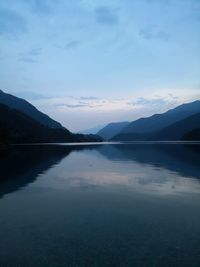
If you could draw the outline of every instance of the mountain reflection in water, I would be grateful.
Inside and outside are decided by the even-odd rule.
[[[180,267],[189,266],[200,267],[200,145],[166,144],[96,144],[66,145],[42,145],[16,146],[0,152],[0,169],[1,173],[0,184],[0,267],[41,267],[45,266],[52,267],[130,267],[161,267],[173,266]]]
[[[6,194],[17,190],[24,187],[28,184],[34,182],[39,176],[55,166],[63,159],[68,157],[72,153],[80,152],[79,157],[83,153],[90,156],[84,167],[84,161],[75,158],[72,166],[78,166],[72,171],[77,173],[73,177],[71,172],[69,177],[63,176],[64,180],[68,180],[68,185],[71,183],[78,185],[93,186],[104,184],[115,184],[128,185],[139,184],[143,185],[152,184],[164,184],[170,181],[172,187],[174,186],[171,172],[173,172],[173,177],[176,183],[179,175],[182,176],[176,184],[176,186],[187,185],[193,183],[195,187],[199,187],[200,171],[200,145],[166,144],[149,144],[151,145],[142,144],[85,145],[83,144],[74,146],[56,145],[43,145],[19,146],[5,151],[1,151],[0,156],[0,168],[1,172],[0,187],[0,197]],[[90,180],[87,175],[84,180],[82,169],[87,173],[86,169],[89,162],[89,166]],[[92,168],[92,161],[96,168]],[[73,161],[73,155],[69,162]],[[97,162],[93,162],[95,156]],[[110,161],[116,163],[111,165]],[[160,175],[163,171],[165,174]],[[183,179],[184,177],[191,179]]]

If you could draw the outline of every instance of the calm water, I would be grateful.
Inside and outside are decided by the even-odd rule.
[[[112,145],[82,145],[70,146],[58,145],[28,146],[16,147],[9,150],[0,152],[0,267],[27,267],[31,266],[66,267],[122,267],[181,266],[200,267],[200,145],[162,144],[114,144]]]

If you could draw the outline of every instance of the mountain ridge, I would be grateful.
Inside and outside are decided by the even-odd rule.
[[[183,140],[185,139],[185,135],[190,132],[197,128],[200,123],[200,112],[195,114],[194,114],[184,119],[177,122],[173,123],[168,126],[163,128],[160,130],[152,132],[144,133],[121,133],[112,138],[111,141],[172,141]]]
[[[144,140],[151,139],[155,134],[155,133],[160,131],[165,128],[175,123],[183,120],[187,118],[200,112],[200,101],[198,100],[197,100],[192,102],[183,104],[178,106],[173,109],[171,109],[164,113],[160,114],[155,114],[149,117],[143,118],[141,118],[132,122],[120,132],[116,135],[109,140],[114,141],[119,141]]]
[[[119,133],[123,128],[129,124],[129,122],[125,121],[123,122],[116,122],[110,123],[108,124],[99,131],[97,132],[97,136],[98,135],[107,140],[111,138],[115,135]]]
[[[159,130],[175,122],[183,119],[200,111],[200,101],[196,99],[196,101],[185,103],[174,108],[169,110],[166,112],[159,114],[155,114],[149,117],[141,118],[132,122],[119,133],[142,133],[154,131]]]
[[[71,132],[56,121],[52,119],[47,115],[41,112],[37,109],[31,104],[25,100],[3,92],[4,91],[0,90],[0,146],[7,144],[14,143],[42,143],[46,142],[50,143],[55,142],[100,142],[104,140],[99,136],[90,134],[86,135],[80,134],[75,134]],[[29,112],[31,114],[29,117]]]
[[[11,94],[6,93],[2,90],[0,90],[0,104],[2,104],[14,109],[18,110],[24,113],[33,119],[41,123],[42,124],[51,128],[63,128],[63,126],[58,122],[54,120],[47,115],[40,111],[34,106],[26,100],[22,98],[17,97]]]

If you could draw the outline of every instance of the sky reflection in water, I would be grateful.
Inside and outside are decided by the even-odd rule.
[[[0,236],[1,240],[0,249],[0,266],[40,266],[79,266],[83,267],[108,266],[199,266],[200,260],[200,170],[200,145],[158,145],[114,144],[112,145],[90,145],[62,146],[58,145],[44,146],[24,146],[1,152],[0,159],[1,178],[0,189]]]

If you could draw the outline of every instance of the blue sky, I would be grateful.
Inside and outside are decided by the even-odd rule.
[[[75,0],[0,0],[0,88],[5,91],[26,98],[40,109],[61,122],[71,130],[75,131],[112,121],[118,121],[133,120],[141,116],[146,116],[158,112],[162,112],[181,103],[200,98],[200,0]]]

